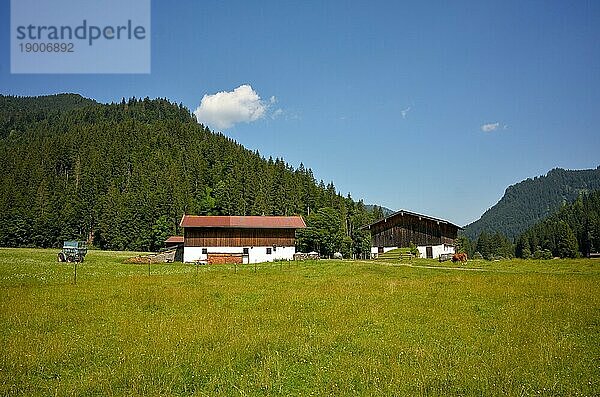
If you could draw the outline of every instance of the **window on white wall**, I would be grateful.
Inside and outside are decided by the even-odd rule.
[[[266,247],[266,254],[268,254],[268,255],[272,254],[272,248],[268,247],[267,249]]]

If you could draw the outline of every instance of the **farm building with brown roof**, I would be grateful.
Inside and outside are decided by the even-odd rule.
[[[400,210],[365,227],[371,231],[372,249],[372,257],[396,248],[408,247],[412,244],[416,245],[422,258],[437,258],[442,254],[451,254],[455,253],[454,244],[460,227],[445,220],[404,210]]]
[[[295,230],[307,227],[301,216],[200,216],[184,215],[179,225],[184,229],[184,262],[192,262],[199,261],[209,263],[252,263],[267,262],[277,260],[292,260],[295,252]]]

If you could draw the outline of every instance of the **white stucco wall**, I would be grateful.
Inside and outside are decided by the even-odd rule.
[[[432,246],[433,258],[436,259],[442,254],[453,254],[455,253],[455,249],[453,245],[442,244],[440,245]],[[420,254],[420,258],[427,258],[426,253],[426,246],[418,246],[417,249],[418,249]]]
[[[442,254],[455,254],[454,245],[441,244],[441,245],[432,246],[433,258],[436,259]],[[417,248],[420,254],[419,258],[427,258],[426,253],[426,246],[418,246]],[[375,258],[378,254],[378,247],[371,247],[371,256]],[[384,253],[399,247],[383,247],[383,251]]]
[[[270,262],[276,260],[293,260],[293,256],[296,251],[294,246],[290,247],[282,247],[278,246],[273,249],[273,246],[266,247],[245,247],[249,249],[248,259],[243,258],[245,264],[247,260],[251,263]],[[243,247],[184,247],[184,262],[193,262],[197,260],[208,260],[208,253],[222,253],[243,254]],[[207,249],[207,254],[202,254],[202,249]],[[271,248],[271,254],[267,254],[267,248]]]
[[[383,253],[385,253],[394,249],[396,249],[399,247],[383,247]],[[371,250],[371,254],[378,254],[378,247],[372,247]]]

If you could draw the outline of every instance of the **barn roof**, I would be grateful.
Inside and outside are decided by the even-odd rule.
[[[283,228],[290,229],[305,228],[306,224],[301,216],[203,216],[183,215],[180,225],[181,227],[204,228],[212,228],[216,227],[229,228],[267,228],[276,229]]]
[[[171,236],[165,240],[165,243],[183,243],[184,241],[184,236]]]
[[[414,217],[418,217],[420,219],[424,219],[436,222],[437,223],[444,223],[457,228],[458,229],[462,230],[462,227],[445,220],[438,218],[433,217],[426,215],[420,214],[402,209],[390,215],[368,225],[362,228],[369,229],[375,225],[382,223],[386,223],[390,219],[398,216],[402,216],[406,215]]]

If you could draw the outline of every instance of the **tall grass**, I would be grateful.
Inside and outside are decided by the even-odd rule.
[[[146,266],[121,264],[130,253],[91,251],[78,269],[77,284],[73,284],[73,265],[55,263],[56,250],[0,249],[0,394],[5,395],[472,395],[598,395],[600,387],[600,265],[586,260],[572,261],[469,263],[473,267],[486,267],[487,273],[393,266],[375,262],[329,261],[275,264],[233,268],[225,265],[196,268],[185,264],[152,265],[149,277]],[[436,265],[425,261],[415,261],[425,265]]]

